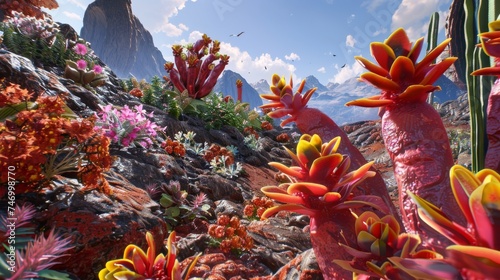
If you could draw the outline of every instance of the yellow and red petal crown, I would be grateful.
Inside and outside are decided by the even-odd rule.
[[[272,77],[271,87],[270,85],[271,94],[262,94],[260,95],[262,99],[269,100],[270,102],[261,106],[262,109],[272,109],[272,112],[268,113],[269,116],[273,118],[281,118],[287,116],[291,116],[282,122],[281,127],[291,122],[295,121],[297,113],[303,108],[307,107],[307,103],[316,89],[316,88],[309,89],[306,93],[302,94],[305,84],[305,80],[302,81],[295,93],[293,91],[293,81],[291,77],[289,84],[286,84],[285,78],[275,74]]]
[[[425,102],[429,93],[435,90],[440,90],[439,86],[433,86],[433,84],[454,62],[457,58],[453,57],[446,58],[438,63],[434,63],[435,59],[443,52],[450,39],[444,41],[434,49],[429,52],[420,62],[416,61],[422,49],[423,42],[423,38],[418,39],[413,46],[403,28],[395,30],[384,42],[374,42],[370,44],[371,55],[375,58],[376,63],[372,62],[365,58],[357,55],[355,59],[365,68],[369,71],[361,75],[358,80],[369,83],[381,90],[381,94],[374,96],[351,101],[345,104],[348,106],[378,107],[395,105],[399,103],[416,102]]]
[[[284,204],[267,209],[262,216],[262,220],[282,210],[304,214],[314,217],[326,208],[335,209],[364,206],[368,205],[378,209],[385,209],[382,202],[371,196],[360,196],[352,198],[351,193],[354,187],[368,177],[374,176],[375,172],[369,170],[373,162],[368,163],[353,171],[347,173],[350,163],[349,158],[336,152],[340,144],[340,137],[337,137],[324,144],[318,135],[312,135],[303,134],[299,141],[295,153],[288,149],[287,151],[297,165],[288,167],[280,163],[274,162],[268,163],[285,174],[290,178],[290,182],[275,186],[266,186],[261,189],[264,194],[273,199]]]
[[[485,32],[480,34],[479,35],[481,41],[480,45],[487,55],[495,58],[495,65],[491,67],[487,67],[479,69],[471,73],[471,75],[493,75],[500,76],[500,19],[489,23],[489,32]]]

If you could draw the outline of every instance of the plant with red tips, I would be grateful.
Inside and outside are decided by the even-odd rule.
[[[500,153],[500,116],[498,112],[500,112],[500,19],[489,23],[489,27],[490,31],[479,34],[481,41],[481,47],[489,56],[494,57],[494,66],[479,69],[471,73],[471,75],[491,75],[498,76],[492,87],[488,99],[486,127],[486,132],[488,136],[488,147],[485,159],[485,167],[493,169],[500,173],[500,157],[498,156]]]
[[[168,253],[166,256],[161,253],[156,255],[155,243],[152,234],[147,231],[146,236],[148,247],[146,253],[138,246],[131,244],[126,247],[122,259],[111,260],[107,262],[105,267],[98,274],[100,280],[127,279],[138,279],[171,280],[183,279],[187,280],[191,271],[196,263],[199,256],[195,257],[193,261],[183,273],[179,270],[179,264],[176,258],[176,249],[173,244],[176,236],[175,232],[171,232],[167,241],[167,247]]]
[[[359,169],[347,172],[351,163],[350,157],[337,153],[340,142],[340,137],[335,138],[326,143],[322,142],[321,138],[317,135],[311,136],[304,133],[298,142],[296,154],[285,148],[297,165],[289,167],[277,162],[268,163],[288,176],[289,182],[283,183],[278,186],[267,186],[260,189],[265,195],[283,204],[269,208],[263,213],[261,218],[265,219],[280,211],[289,211],[310,216],[310,223],[311,239],[316,257],[325,278],[348,277],[347,271],[340,271],[332,265],[331,260],[335,259],[346,260],[353,258],[343,250],[338,243],[341,239],[353,240],[357,239],[351,226],[354,221],[349,209],[367,206],[372,207],[384,213],[390,211],[380,197],[372,195],[353,195],[353,189],[366,178],[374,176],[375,172],[369,170],[373,162],[364,164]],[[330,244],[334,247],[325,248],[325,244]]]
[[[290,78],[290,83],[286,84],[285,78],[275,74],[274,73],[270,87],[272,94],[262,94],[261,97],[270,101],[270,103],[262,105],[263,110],[271,110],[267,115],[273,118],[280,118],[288,116],[280,125],[283,126],[294,121],[301,133],[310,135],[317,134],[326,142],[339,136],[343,144],[339,148],[339,154],[348,154],[351,161],[349,172],[364,166],[367,162],[363,155],[350,141],[346,133],[331,119],[326,115],[317,109],[308,107],[307,103],[312,96],[316,89],[310,89],[306,93],[302,94],[305,84],[305,80],[303,80],[295,93],[293,91],[293,82]],[[362,182],[354,192],[356,194],[370,193],[381,198],[391,211],[389,212],[398,218],[398,214],[388,194],[386,185],[383,179],[379,173],[374,173],[374,176]]]
[[[402,259],[406,261],[411,260],[421,265],[420,271],[435,271],[428,264],[437,264],[439,261],[442,267],[440,272],[446,271],[450,274],[441,274],[448,276],[446,279],[452,279],[459,275],[459,271],[442,261],[443,257],[437,253],[429,250],[416,251],[421,242],[420,237],[417,235],[400,232],[400,225],[394,217],[389,215],[380,218],[373,212],[368,211],[358,216],[356,214],[355,230],[357,239],[354,245],[342,244],[342,247],[353,256],[353,260],[334,260],[333,262],[347,270],[353,272],[353,279],[358,279],[362,276],[392,279],[408,279],[409,274],[404,270],[393,264],[392,260],[398,261]]]
[[[500,175],[492,169],[483,169],[475,175],[463,166],[455,165],[450,171],[451,189],[455,199],[460,207],[460,213],[467,222],[466,226],[461,225],[450,215],[428,201],[414,194],[408,193],[418,206],[418,213],[422,220],[442,235],[455,244],[446,248],[446,261],[462,271],[464,276],[471,273],[480,279],[485,279],[500,272],[500,237],[497,233],[500,229]]]
[[[418,39],[413,46],[404,30],[400,28],[395,31],[383,42],[375,42],[370,45],[372,55],[379,65],[373,63],[362,57],[355,57],[369,72],[362,74],[360,80],[371,84],[381,90],[380,95],[355,100],[345,104],[367,107],[381,107],[382,126],[381,130],[387,150],[394,164],[394,172],[398,184],[400,205],[404,224],[408,232],[418,232],[423,235],[423,240],[440,251],[448,244],[441,244],[439,237],[434,234],[432,230],[420,226],[415,204],[407,194],[407,190],[425,198],[435,204],[443,207],[443,211],[455,216],[459,209],[448,187],[449,181],[447,174],[454,162],[447,134],[439,114],[426,100],[429,93],[441,87],[432,85],[457,58],[447,58],[436,64],[431,63],[442,53],[448,43],[449,38],[429,52],[420,62],[416,61],[422,48],[423,38]],[[461,222],[458,216],[457,221]]]
[[[172,46],[174,58],[174,62],[166,62],[164,66],[165,70],[169,73],[169,79],[177,90],[181,93],[187,90],[189,97],[196,99],[200,99],[209,94],[215,85],[219,76],[222,72],[229,61],[229,56],[219,54],[220,46],[220,41],[212,41],[205,33],[201,39],[196,42],[192,45],[185,46],[177,45]],[[219,64],[215,65],[216,60],[219,60]],[[206,54],[206,58],[202,59]]]

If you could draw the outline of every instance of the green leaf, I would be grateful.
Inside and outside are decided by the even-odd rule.
[[[167,208],[173,205],[173,201],[171,197],[170,196],[166,194],[162,194],[162,196],[160,200],[160,205],[165,208]]]
[[[23,102],[16,104],[10,105],[0,108],[0,122],[4,122],[7,119],[14,119],[17,114],[17,113],[21,111],[35,109],[33,108],[37,107],[37,103],[33,102]]]
[[[38,272],[38,276],[48,279],[61,280],[71,280],[71,279],[68,274],[52,270],[42,270]]]
[[[180,211],[179,207],[171,207],[165,210],[165,215],[172,217],[178,217],[180,215]]]

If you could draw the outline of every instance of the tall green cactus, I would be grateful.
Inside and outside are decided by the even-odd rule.
[[[426,53],[436,48],[437,44],[439,25],[439,14],[438,12],[434,12],[431,17],[429,23],[427,37],[427,46]],[[428,99],[428,103],[432,105],[433,104],[434,96],[434,92],[430,92]],[[435,63],[435,60],[432,62]]]
[[[464,24],[466,63],[466,83],[468,95],[470,114],[471,136],[472,166],[472,171],[477,172],[484,168],[485,153],[487,149],[486,128],[486,110],[488,97],[493,81],[492,77],[484,76],[471,76],[470,73],[474,70],[492,65],[492,62],[482,49],[477,47],[478,42],[478,34],[484,32],[488,31],[488,22],[495,20],[500,8],[500,4],[495,0],[464,0],[465,19]]]

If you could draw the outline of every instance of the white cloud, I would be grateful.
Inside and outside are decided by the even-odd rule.
[[[325,67],[319,67],[321,68],[317,69],[317,72],[322,73],[326,73],[326,71]]]
[[[294,80],[298,80],[295,74],[296,69],[294,65],[290,64],[283,60],[277,57],[273,58],[269,53],[263,53],[258,56],[253,58],[247,51],[243,51],[229,43],[221,42],[221,49],[220,53],[230,55],[230,60],[226,68],[242,75],[250,83],[259,81],[261,78],[269,81],[274,73],[288,77],[292,76]]]
[[[349,35],[351,34],[347,35],[346,40],[346,46],[350,47],[354,47],[355,43],[357,42],[355,38],[351,35]]]
[[[342,83],[349,79],[354,77],[358,77],[359,75],[365,71],[365,69],[357,62],[355,62],[351,65],[345,65],[344,67],[338,66],[340,65],[335,65],[335,68],[340,71],[332,77],[329,81],[329,82],[338,83]]]
[[[183,32],[188,30],[187,26],[183,24],[175,25],[170,22],[170,18],[175,16],[184,8],[187,1],[189,0],[164,0],[154,1],[151,0],[147,1],[132,1],[132,6],[133,12],[140,20],[147,30],[153,33],[163,32],[170,37],[176,37],[182,35]],[[195,0],[190,2],[196,2]]]
[[[69,0],[65,1],[68,2],[72,4],[77,7],[82,9],[85,10],[90,2],[92,2],[93,1],[85,0],[84,1],[78,0]]]
[[[398,8],[393,15],[391,29],[394,30],[401,27],[405,29],[411,41],[414,41],[427,33],[428,21],[433,12],[439,11],[439,6],[449,2],[449,0],[423,0],[421,1],[403,0],[402,1]]]
[[[81,16],[79,14],[67,11],[63,11],[64,16],[66,16],[68,18],[75,20],[82,20]]]
[[[369,0],[364,2],[360,5],[363,7],[366,7],[367,10],[371,12],[375,11],[378,7],[385,3],[388,0]]]
[[[285,55],[285,59],[291,61],[289,60],[293,61],[296,60],[300,60],[300,56],[295,53],[292,52],[290,55]]]

